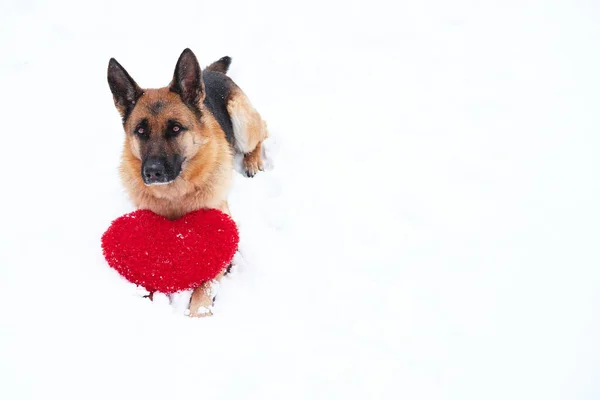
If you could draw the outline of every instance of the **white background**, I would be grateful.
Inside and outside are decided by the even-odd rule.
[[[595,1],[441,1],[165,2],[3,1],[0,11],[0,399],[156,399],[175,398],[246,399],[600,399],[600,211],[600,117],[600,8]],[[236,272],[225,278],[211,319],[191,320],[172,313],[171,307],[145,301],[103,261],[99,238],[113,218],[132,210],[116,174],[124,135],[105,77],[109,57],[116,57],[142,87],[161,87],[170,81],[178,55],[190,46],[204,66],[226,54],[234,57],[230,73],[267,121],[272,135],[266,145],[272,168],[251,180],[236,174],[229,203],[242,234]]]

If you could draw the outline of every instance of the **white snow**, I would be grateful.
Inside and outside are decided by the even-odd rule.
[[[9,399],[437,399],[600,399],[600,134],[600,24],[600,4],[592,1],[353,1],[154,2],[12,1],[0,3],[1,216],[0,229],[0,399]],[[242,236],[234,273],[223,279],[211,318],[190,319],[143,298],[104,263],[99,238],[113,219],[133,209],[120,185],[117,170],[124,133],[105,78],[109,57],[115,57],[142,87],[159,87],[169,83],[178,56],[185,47],[193,48],[203,66],[227,54],[233,57],[230,73],[266,119],[272,136],[265,150],[272,162],[252,180],[236,174],[229,204]]]
[[[170,295],[170,303],[173,308],[174,312],[181,315],[185,314],[188,309],[189,304],[192,292],[192,290],[184,290],[186,291],[181,291]]]

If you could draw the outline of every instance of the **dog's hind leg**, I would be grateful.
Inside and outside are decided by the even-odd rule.
[[[227,109],[231,118],[235,139],[235,149],[244,155],[243,164],[244,171],[248,177],[252,177],[259,171],[264,169],[262,157],[262,141],[268,137],[267,126],[242,90],[237,87],[233,90],[227,105]]]

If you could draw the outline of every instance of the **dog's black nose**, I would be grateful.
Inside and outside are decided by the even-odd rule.
[[[166,160],[160,157],[150,157],[143,162],[142,169],[142,176],[145,184],[149,185],[159,183],[165,183],[169,181],[167,174]]]

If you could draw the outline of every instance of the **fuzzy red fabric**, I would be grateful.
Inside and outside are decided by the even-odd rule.
[[[131,282],[142,286],[151,292],[158,291],[166,294],[197,287],[202,283],[216,277],[220,271],[230,263],[237,248],[239,236],[236,224],[229,216],[215,209],[205,209],[190,213],[176,220],[169,220],[148,210],[138,210],[115,219],[102,237],[102,246],[104,255],[109,265]]]

